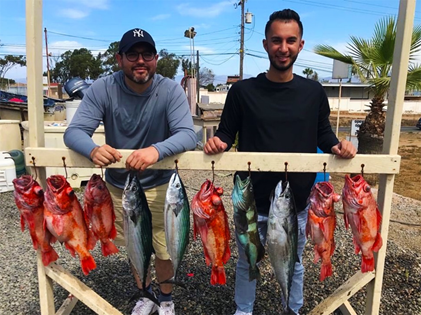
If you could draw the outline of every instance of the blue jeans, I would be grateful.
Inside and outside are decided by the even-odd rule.
[[[239,257],[236,268],[235,293],[235,301],[238,310],[248,313],[252,312],[256,294],[256,280],[249,281],[249,264],[244,249],[239,242],[237,236],[236,239]],[[305,229],[307,221],[308,209],[306,209],[298,213],[298,227],[299,231],[297,251],[300,262],[295,264],[294,272],[289,299],[289,306],[297,315],[299,310],[303,305],[303,289],[304,267],[302,264],[302,255],[306,241]],[[266,245],[267,224],[268,216],[258,215],[258,228],[259,234],[262,244]]]

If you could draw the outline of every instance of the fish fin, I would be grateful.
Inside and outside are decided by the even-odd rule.
[[[222,258],[223,263],[226,264],[230,258],[231,254],[230,248],[229,246],[228,239],[227,242],[224,254]]]
[[[333,240],[331,244],[330,256],[332,256],[336,248],[336,244]]]
[[[24,215],[20,215],[20,221],[21,231],[23,232],[25,229],[25,220],[23,216]]]
[[[115,239],[117,235],[117,231],[114,224],[113,222],[110,233],[109,234],[109,238],[114,240]]]
[[[83,214],[86,225],[88,228],[90,225],[90,220],[89,218],[92,213],[92,207],[87,204],[89,203],[85,202],[83,209]]]
[[[344,213],[344,220],[345,228],[348,229],[349,227],[349,223],[348,218],[345,210]]]
[[[98,238],[94,232],[90,229],[88,229],[88,242],[87,247],[88,245],[88,250],[91,250],[95,248],[96,243],[98,239]]]
[[[382,242],[383,244],[382,238],[380,234],[381,233],[377,233],[375,241],[372,247],[372,251],[377,252],[378,252],[378,251],[382,246]]]
[[[321,267],[320,280],[321,281],[322,281],[327,277],[331,276],[333,273],[332,269],[332,265],[331,262],[327,262],[329,263],[323,263]]]
[[[260,280],[261,278],[260,272],[258,267],[256,264],[253,269],[250,265],[249,268],[249,282],[253,281],[254,280]]]
[[[182,282],[175,280],[175,277],[171,277],[171,278],[166,280],[159,283],[160,285],[166,283],[167,283],[179,286],[185,289],[187,289],[186,285]]]
[[[359,254],[359,253],[361,249],[357,242],[355,237],[353,237],[354,251],[355,254]]]
[[[75,257],[75,251],[73,247],[66,242],[65,243],[64,242],[65,246],[69,251],[72,256]]]
[[[115,254],[119,252],[118,248],[116,247],[114,243],[109,240],[104,241],[106,242],[101,242],[101,247],[103,256],[106,257],[109,255]]]
[[[226,284],[226,278],[225,271],[224,267],[216,266],[212,266],[211,279],[210,283],[213,285],[217,284],[224,285]]]
[[[362,273],[363,273],[375,270],[374,269],[374,258],[372,254],[371,257],[365,257],[363,254],[362,256],[361,269]]]
[[[37,238],[35,234],[36,233],[30,232],[30,236],[32,241],[33,247],[36,251],[40,245],[37,240]]]
[[[317,244],[314,248],[314,258],[313,263],[315,263],[315,264],[319,262],[317,261],[319,261],[321,257],[318,251],[317,246]]]
[[[147,298],[153,302],[157,305],[160,306],[160,304],[158,300],[155,296],[155,295],[151,293],[148,290],[144,289],[142,290],[143,296]]]
[[[43,265],[46,266],[47,266],[52,262],[56,261],[59,257],[56,251],[51,246],[51,250],[47,251],[44,251],[41,253]]]
[[[58,235],[62,235],[64,231],[64,220],[60,219],[58,219],[54,216],[53,215],[52,223],[54,230]]]
[[[82,270],[85,275],[88,275],[90,271],[95,269],[96,267],[96,263],[94,259],[91,255],[86,255],[85,257],[81,258],[81,264]]]

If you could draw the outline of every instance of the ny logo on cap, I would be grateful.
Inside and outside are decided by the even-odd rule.
[[[143,32],[143,30],[135,29],[134,31],[133,29],[134,37],[138,36],[136,37],[144,37]]]

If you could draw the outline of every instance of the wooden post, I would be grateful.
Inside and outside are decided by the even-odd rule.
[[[383,154],[397,154],[398,150],[402,112],[407,76],[414,17],[415,13],[415,0],[400,0],[399,13],[397,23],[397,30],[392,68],[391,82],[386,119],[385,133],[383,149]],[[379,208],[382,213],[383,219],[380,232],[383,239],[383,245],[376,256],[376,276],[373,281],[368,284],[367,289],[367,293],[366,314],[376,315],[379,314],[385,260],[392,200],[394,180],[395,175],[389,175],[381,174],[379,183],[378,200]]]

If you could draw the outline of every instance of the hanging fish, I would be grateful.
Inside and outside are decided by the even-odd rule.
[[[94,245],[83,217],[83,211],[77,197],[64,176],[60,175],[51,175],[47,180],[47,187],[44,195],[45,197],[44,204],[45,208],[44,213],[46,225],[49,231],[68,249],[74,258],[76,251],[79,256],[83,273],[87,276],[90,271],[96,268],[96,264],[89,250],[93,249]]]
[[[374,257],[373,252],[377,252],[382,247],[382,239],[379,231],[382,218],[376,202],[372,194],[371,188],[361,175],[357,175],[351,178],[348,174],[345,177],[345,184],[342,192],[345,226],[347,229],[350,225],[353,235],[353,242],[356,255],[361,251],[362,255],[361,269],[362,273],[374,270]]]
[[[120,252],[118,249],[111,240],[115,239],[117,232],[114,225],[115,217],[113,202],[109,191],[100,175],[93,174],[85,187],[84,196],[84,216],[86,224],[89,230],[91,230],[95,241],[99,239],[101,243],[101,246],[103,257]]]
[[[268,254],[277,280],[280,285],[285,306],[289,311],[289,298],[293,275],[294,273],[295,263],[299,261],[297,252],[298,236],[298,228],[297,213],[293,194],[288,181],[284,183],[280,181],[275,188],[275,192],[272,198],[268,218],[267,243]]]
[[[50,243],[55,242],[55,238],[52,235],[49,230],[45,228],[44,221],[44,193],[38,182],[33,179],[31,175],[22,175],[22,176],[13,180],[14,190],[14,196],[15,202],[20,212],[21,230],[24,231],[25,225],[27,226],[32,240],[34,250],[40,249],[43,265],[47,266],[52,262],[56,261],[59,257],[58,255]]]
[[[122,199],[123,211],[124,232],[127,254],[132,265],[136,271],[142,283],[142,291],[144,296],[155,302],[159,306],[158,300],[150,293],[146,289],[146,281],[152,253],[153,253],[152,234],[152,215],[150,211],[144,191],[137,176],[133,174],[129,174],[126,181]]]
[[[228,218],[223,205],[221,197],[223,190],[221,187],[216,188],[210,180],[206,180],[202,185],[200,191],[194,196],[191,204],[191,208],[193,212],[194,224],[194,240],[199,233],[203,246],[206,263],[208,266],[212,264],[211,278],[210,282],[212,285],[219,284],[223,285],[226,284],[226,277],[224,267],[231,255],[229,244],[230,235],[228,223]]]
[[[317,263],[321,257],[322,259],[322,264],[320,276],[320,281],[323,281],[327,277],[332,275],[332,268],[331,257],[333,254],[335,249],[334,232],[336,228],[336,217],[334,209],[334,203],[340,201],[340,195],[336,194],[332,185],[328,182],[319,182],[314,185],[308,198],[309,206],[308,217],[306,229],[307,236],[310,237],[314,246],[314,263]]]
[[[235,232],[239,241],[245,252],[249,266],[249,281],[260,279],[260,273],[257,264],[264,256],[265,250],[260,240],[258,231],[257,218],[258,216],[254,196],[253,187],[250,176],[243,180],[242,181],[239,175],[236,175],[232,194],[232,198],[234,213]]]
[[[167,250],[171,258],[174,271],[174,275],[172,281],[163,281],[166,282],[172,282],[180,285],[182,284],[176,282],[177,271],[180,263],[182,260],[189,241],[190,223],[190,210],[188,198],[182,181],[178,173],[174,173],[171,177],[166,194],[164,213],[165,234],[166,238]]]

